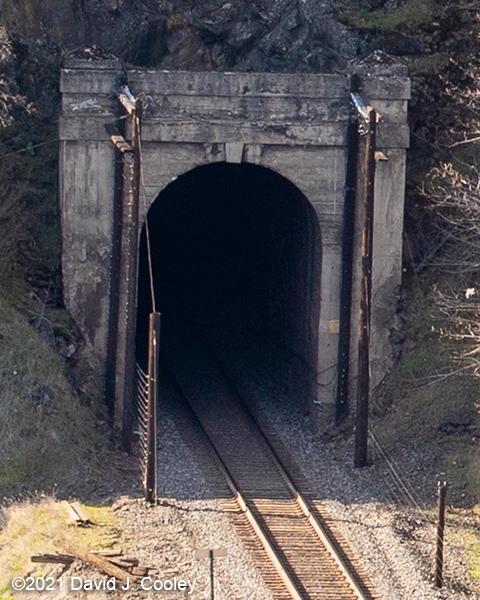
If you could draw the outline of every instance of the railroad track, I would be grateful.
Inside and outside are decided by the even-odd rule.
[[[295,485],[231,382],[192,333],[188,356],[171,356],[167,361],[167,369],[171,379],[170,384],[184,403],[184,407],[214,457],[217,469],[221,474],[228,493],[223,493],[220,502],[225,512],[229,515],[277,600],[374,600],[375,598],[355,572],[345,554],[332,539],[322,520],[318,504],[309,502]]]

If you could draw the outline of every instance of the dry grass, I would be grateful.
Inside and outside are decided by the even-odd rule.
[[[480,581],[480,541],[478,537],[478,531],[477,534],[474,538],[470,543],[469,562],[471,575]]]
[[[445,320],[445,326],[440,322],[432,291],[433,282],[427,273],[417,279],[403,314],[405,321],[405,333],[411,349],[407,351],[385,382],[382,392],[389,407],[385,415],[374,422],[375,434],[387,448],[399,471],[411,484],[418,502],[434,520],[436,513],[436,483],[439,479],[448,481],[446,557],[456,564],[456,572],[468,571],[474,578],[480,579],[480,545],[479,541],[480,521],[480,442],[479,379],[458,360],[459,351],[458,342],[448,334],[452,325]],[[425,561],[432,560],[429,554]]]
[[[8,600],[11,596],[10,582],[13,577],[25,575],[32,572],[39,574],[44,566],[31,563],[30,558],[34,554],[52,553],[60,549],[52,542],[56,538],[69,539],[77,545],[91,549],[109,548],[116,540],[119,535],[115,528],[116,521],[113,512],[108,507],[83,507],[87,515],[95,525],[89,528],[78,528],[68,524],[66,511],[52,498],[43,498],[36,501],[31,501],[14,504],[4,511],[4,527],[0,532],[0,546],[2,550],[0,557],[0,600]]]

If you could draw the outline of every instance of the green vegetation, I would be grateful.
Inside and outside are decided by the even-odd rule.
[[[419,341],[414,349],[407,353],[387,379],[382,392],[390,407],[383,418],[374,422],[375,431],[401,470],[406,448],[414,448],[417,457],[428,457],[426,463],[419,467],[419,477],[429,479],[430,485],[419,483],[419,496],[424,504],[431,519],[435,519],[436,511],[435,478],[447,480],[449,486],[447,498],[448,508],[447,516],[448,542],[451,548],[465,548],[470,574],[480,581],[480,544],[474,514],[480,512],[480,441],[470,433],[470,427],[478,429],[480,425],[479,403],[479,381],[469,372],[447,375],[462,367],[449,352],[452,348],[451,340],[433,332],[423,335],[417,331]],[[431,313],[425,306],[434,304],[427,301],[423,309],[414,314],[410,313],[407,329],[413,328],[426,332],[432,322]],[[462,425],[469,422],[470,426]]]
[[[477,579],[480,580],[480,543],[477,539],[476,541],[472,543],[470,564],[471,566],[470,574]]]
[[[82,403],[72,391],[63,360],[55,353],[28,323],[26,319],[5,300],[0,298],[0,395],[0,494],[5,495],[15,491],[68,489],[85,475],[84,459],[101,440],[95,428],[93,411]]]
[[[14,576],[24,576],[28,573],[40,576],[41,569],[45,569],[45,565],[34,566],[30,561],[31,556],[37,554],[52,553],[56,550],[62,550],[55,545],[54,540],[60,538],[70,540],[79,546],[89,549],[109,548],[119,538],[115,528],[116,520],[110,508],[99,506],[83,506],[84,511],[93,523],[93,527],[79,528],[68,524],[67,515],[63,507],[51,498],[44,498],[34,502],[25,502],[11,505],[5,512],[5,522],[0,534],[0,546],[2,550],[0,557],[0,600],[9,600],[11,596],[10,581]]]
[[[371,29],[385,31],[393,31],[404,25],[412,29],[425,25],[431,25],[431,23],[442,16],[443,8],[434,0],[407,0],[401,3],[398,9],[390,13],[386,12],[382,9],[357,15],[353,18],[353,24],[360,29]]]
[[[452,483],[448,501],[457,506],[476,506],[480,498],[480,474],[477,469],[480,462],[480,441],[469,433],[470,428],[480,428],[479,400],[479,381],[463,361],[458,358],[461,349],[458,342],[451,339],[456,327],[453,322],[440,321],[434,293],[428,290],[436,286],[427,272],[423,277],[418,278],[410,295],[410,304],[404,313],[406,338],[417,341],[415,347],[405,354],[381,387],[380,404],[391,406],[385,417],[377,426],[392,444],[398,445],[398,451],[410,444],[424,449],[427,454],[435,454],[435,465],[430,476],[435,477],[435,471],[444,473],[445,479]]]
[[[447,68],[450,62],[450,56],[446,53],[440,53],[438,54],[434,54],[429,56],[425,56],[415,62],[414,71],[416,75],[435,75],[441,72]]]

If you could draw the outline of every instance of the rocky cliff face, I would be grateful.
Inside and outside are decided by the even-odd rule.
[[[97,44],[135,65],[169,69],[283,71],[327,72],[346,68],[350,60],[377,49],[399,56],[429,55],[446,49],[455,50],[458,39],[450,34],[455,30],[464,30],[465,35],[475,27],[475,4],[466,0],[439,2],[435,0],[247,0],[64,0],[0,0],[0,21],[10,33],[26,38],[50,39],[66,50]]]
[[[345,69],[349,61],[358,55],[358,32],[339,21],[339,15],[344,12],[362,13],[373,9],[375,2],[368,0],[249,0],[207,0],[200,2],[193,0],[44,0],[1,0],[1,18],[8,31],[24,37],[50,39],[66,50],[91,44],[97,44],[135,65],[171,69],[216,70],[291,71],[328,72]]]
[[[40,114],[52,117],[57,76],[62,55],[75,49],[95,44],[136,66],[166,69],[235,71],[306,72],[348,72],[350,61],[380,49],[408,63],[412,75],[420,74],[419,89],[424,85],[426,76],[435,76],[449,64],[449,58],[476,52],[476,31],[478,27],[475,4],[466,0],[317,0],[135,0],[0,0],[0,26],[4,26],[13,42],[18,64],[18,77],[20,85],[29,98],[39,104]]]

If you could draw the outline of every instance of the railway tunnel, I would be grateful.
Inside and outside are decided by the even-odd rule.
[[[148,212],[148,236],[144,225],[140,243],[136,349],[138,363],[145,369],[148,355],[148,317],[154,302],[157,311],[163,315],[160,347],[161,363],[168,368],[190,370],[197,356],[207,354],[234,379],[242,378],[253,385],[270,381],[282,389],[289,398],[306,408],[315,391],[315,377],[318,349],[318,326],[320,299],[321,241],[317,216],[311,204],[298,188],[273,170],[248,163],[234,164],[221,162],[196,168],[178,177],[159,194]],[[206,374],[205,381],[198,380],[199,387],[209,386]]]

